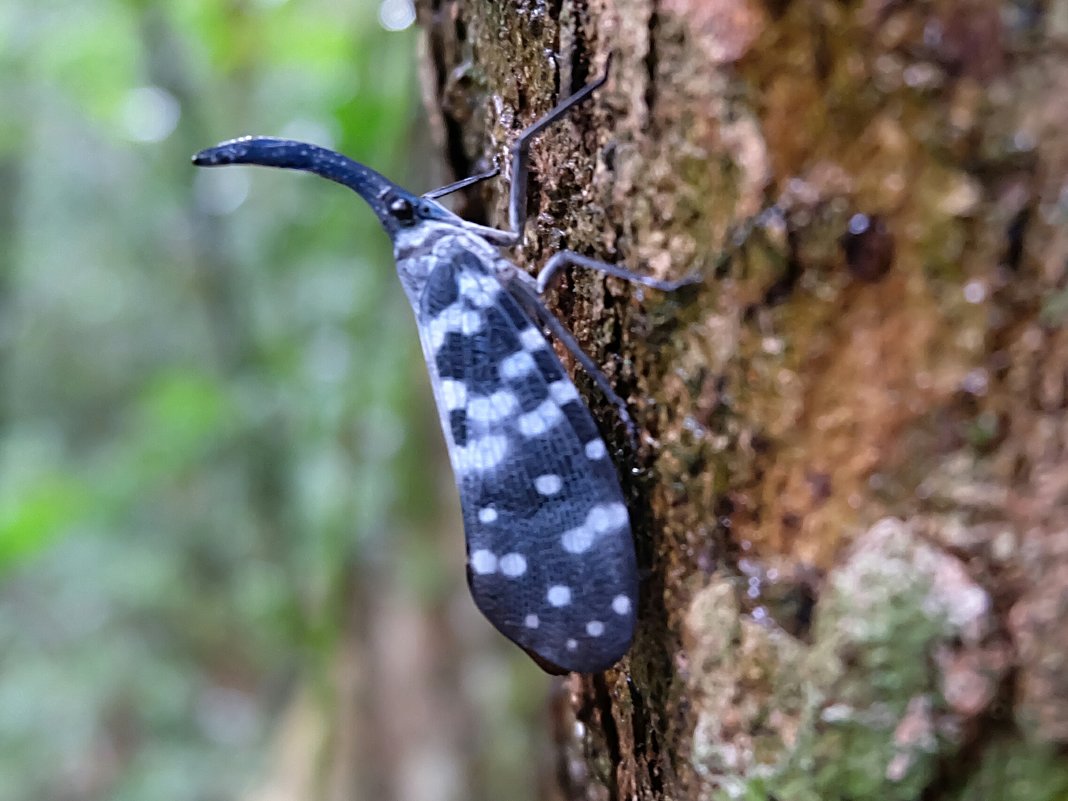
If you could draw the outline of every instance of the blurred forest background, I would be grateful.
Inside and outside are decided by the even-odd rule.
[[[419,116],[415,14],[406,0],[136,3],[117,0],[18,0],[0,5],[0,346],[0,799],[272,799],[307,797],[524,799],[536,789],[538,742],[548,683],[520,652],[506,645],[476,613],[464,587],[462,530],[410,315],[396,281],[386,238],[358,197],[313,177],[251,168],[195,172],[188,159],[195,150],[244,133],[277,134],[313,140],[351,154],[418,192],[446,179],[426,169],[432,149]]]

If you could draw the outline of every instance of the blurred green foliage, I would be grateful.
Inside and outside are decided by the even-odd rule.
[[[0,9],[0,252],[0,799],[214,799],[240,796],[263,770],[272,720],[296,676],[326,670],[346,615],[346,574],[384,567],[414,595],[433,605],[456,579],[417,538],[435,526],[442,462],[425,455],[439,444],[411,319],[393,275],[387,240],[359,200],[338,187],[298,174],[249,169],[194,171],[188,157],[199,148],[248,132],[290,135],[332,145],[417,188],[409,131],[415,118],[415,34],[383,29],[377,0],[146,3],[110,0],[16,2]]]

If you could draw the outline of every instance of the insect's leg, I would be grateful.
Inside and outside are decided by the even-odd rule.
[[[429,199],[436,199],[452,193],[477,183],[496,176],[501,172],[499,167],[496,163],[492,169],[468,177],[451,183],[439,188],[424,193],[422,197]]]
[[[563,344],[594,382],[608,401],[614,406],[635,451],[640,446],[636,427],[630,415],[625,401],[615,392],[607,378],[600,369],[585,352],[575,338],[543,303],[533,287],[521,280],[514,279],[506,285],[520,303],[544,326],[549,329],[550,333]]]
[[[698,275],[692,275],[676,280],[663,280],[640,274],[618,265],[600,261],[583,256],[573,251],[566,250],[555,253],[547,262],[538,274],[536,280],[537,292],[543,293],[561,268],[571,265],[594,270],[635,283],[662,291],[674,291],[686,286],[699,283],[702,278]]]
[[[601,272],[634,283],[663,291],[675,291],[683,287],[700,283],[702,279],[699,274],[692,274],[676,280],[662,280],[640,274],[618,265],[593,259],[574,252],[565,250],[555,253],[539,272],[536,279],[537,292],[542,293],[547,289],[558,272],[566,266],[577,266]],[[744,220],[730,232],[730,245],[721,253],[717,268],[735,256],[742,247],[747,244],[756,229],[776,225],[784,225],[784,212],[779,206],[774,205]]]
[[[608,77],[611,60],[610,55],[601,76],[561,102],[543,117],[531,124],[519,134],[510,151],[511,169],[511,184],[509,192],[509,230],[504,230],[471,224],[466,227],[494,244],[507,247],[520,243],[527,216],[526,200],[529,159],[529,149],[532,139],[550,125],[559,120],[572,109],[586,100],[605,83]]]
[[[511,149],[512,171],[512,180],[509,196],[509,226],[517,242],[521,239],[527,213],[526,200],[527,175],[529,164],[529,147],[533,138],[547,127],[561,118],[572,109],[586,100],[607,81],[612,58],[609,57],[604,73],[597,79],[561,102],[547,114],[520,133]]]

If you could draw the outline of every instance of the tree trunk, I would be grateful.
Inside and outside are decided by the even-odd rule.
[[[607,405],[580,379],[618,450],[645,580],[638,635],[628,659],[603,675],[569,678],[571,716],[559,725],[560,798],[940,799],[969,798],[1054,799],[1068,788],[1068,482],[1068,265],[1068,64],[1068,3],[758,2],[754,0],[602,0],[588,3],[425,0],[420,14],[427,34],[426,94],[447,166],[460,177],[504,154],[519,130],[600,72],[612,53],[611,79],[594,100],[534,143],[528,235],[516,258],[531,270],[562,246],[666,278],[699,271],[702,287],[668,297],[576,271],[550,301],[628,400],[645,439],[633,454]],[[465,210],[494,224],[505,221],[505,180]]]

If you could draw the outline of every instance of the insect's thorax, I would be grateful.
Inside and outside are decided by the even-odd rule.
[[[418,225],[399,231],[394,240],[394,252],[399,278],[413,307],[417,307],[430,275],[437,268],[455,258],[457,253],[464,253],[470,266],[476,266],[471,262],[478,262],[488,275],[498,275],[512,267],[489,242],[457,225],[439,222],[423,222]]]

